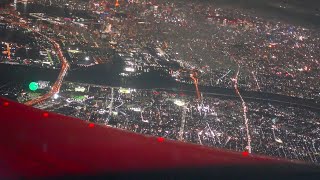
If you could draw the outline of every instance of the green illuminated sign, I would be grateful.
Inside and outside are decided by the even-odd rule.
[[[36,91],[38,88],[38,83],[34,82],[31,82],[29,85],[29,89],[33,91]]]

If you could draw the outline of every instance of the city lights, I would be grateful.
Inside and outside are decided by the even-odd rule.
[[[60,98],[59,97],[59,94],[57,93],[55,94],[54,94],[53,98],[56,99]]]
[[[258,154],[303,161],[319,164],[320,144],[320,124],[319,119],[320,103],[319,82],[320,62],[320,34],[316,23],[309,21],[305,16],[316,18],[312,10],[302,10],[305,6],[295,7],[295,2],[284,2],[261,1],[261,7],[240,8],[227,1],[211,1],[205,2],[176,0],[147,1],[63,0],[27,0],[22,9],[17,0],[16,9],[0,10],[0,64],[3,68],[2,85],[0,82],[0,95],[31,107],[45,110],[49,119],[49,113],[53,112],[90,122],[92,127],[96,124],[108,126],[138,133],[218,148],[223,148],[241,153],[247,158]],[[279,13],[284,9],[274,9],[269,7],[285,7],[291,13]],[[10,104],[5,110],[9,110],[14,106]],[[249,2],[242,6],[250,6]]]

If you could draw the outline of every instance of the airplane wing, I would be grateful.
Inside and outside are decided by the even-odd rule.
[[[78,179],[76,177],[109,177],[144,179],[159,179],[159,177],[170,177],[170,174],[185,179],[189,179],[196,175],[200,177],[214,177],[218,175],[225,179],[231,176],[238,179],[244,175],[260,179],[261,173],[266,177],[282,174],[289,177],[298,173],[310,174],[319,176],[319,168],[299,162],[252,155],[245,156],[240,152],[235,152],[217,149],[155,137],[147,136],[109,127],[91,124],[83,120],[78,119],[40,110],[2,98],[0,98],[0,179],[17,179],[24,178],[28,179],[58,177],[72,177],[66,179]]]

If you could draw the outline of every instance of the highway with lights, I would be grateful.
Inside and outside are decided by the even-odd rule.
[[[60,45],[54,40],[43,34],[33,29],[32,29],[24,24],[20,24],[21,26],[30,30],[36,33],[45,38],[52,43],[57,54],[62,64],[61,70],[56,81],[49,92],[46,94],[35,99],[29,101],[25,103],[25,105],[32,106],[36,104],[40,103],[52,97],[59,92],[64,78],[66,75],[70,66],[69,66],[68,62],[64,56],[61,49]]]
[[[68,69],[69,69],[69,65],[66,59],[63,54],[59,44],[52,39],[44,35],[41,35],[46,38],[53,44],[55,49],[62,64],[61,70],[58,77],[56,81],[49,92],[46,94],[37,98],[38,99],[34,99],[25,103],[26,105],[31,106],[40,103],[49,98],[52,97],[59,92],[60,89],[64,78],[67,73]]]
[[[6,19],[8,20],[10,24],[18,26],[22,28],[28,29],[28,30],[33,32],[46,39],[53,45],[54,49],[57,54],[62,65],[61,70],[59,74],[57,79],[53,85],[50,91],[42,96],[41,96],[37,98],[26,102],[25,105],[32,106],[42,102],[52,97],[59,92],[63,81],[67,73],[70,66],[67,60],[64,56],[61,49],[60,45],[53,39],[43,34],[29,26],[27,24],[25,20],[21,20],[24,19],[16,14],[17,13],[12,12],[9,14],[16,19],[20,20],[21,21],[17,22],[12,19]]]

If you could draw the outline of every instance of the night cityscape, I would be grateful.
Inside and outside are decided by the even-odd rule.
[[[310,4],[298,1],[274,0],[258,2],[251,0],[245,3],[219,0],[213,1],[191,0],[15,0],[0,4],[0,96],[43,110],[77,118],[103,126],[107,126],[150,136],[154,136],[228,150],[302,161],[316,164],[320,164],[320,8],[320,3]]]

